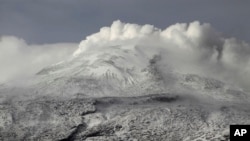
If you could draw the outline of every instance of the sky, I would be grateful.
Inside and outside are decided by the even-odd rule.
[[[96,32],[102,27],[111,25],[113,21],[118,20],[128,23],[147,24],[151,24],[159,28],[164,29],[170,25],[180,22],[190,23],[197,20],[203,23],[210,23],[213,27],[227,36],[234,37],[250,42],[250,14],[250,1],[248,0],[0,0],[0,36],[7,36],[5,35],[15,36],[23,39],[29,43],[39,44],[65,42],[79,42],[85,38],[86,36]]]

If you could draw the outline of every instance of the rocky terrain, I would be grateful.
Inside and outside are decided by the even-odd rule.
[[[117,141],[119,140],[124,141],[166,140],[175,141],[184,140],[188,141],[195,140],[211,140],[218,141],[228,140],[229,136],[229,124],[243,124],[250,123],[250,113],[249,104],[243,103],[228,103],[215,100],[211,103],[207,102],[203,99],[196,99],[195,97],[176,94],[154,94],[152,95],[133,97],[114,97],[92,98],[82,98],[58,100],[51,97],[46,97],[24,101],[18,101],[18,100],[1,103],[0,108],[0,140],[8,141],[13,140],[23,140],[27,141],[31,140],[52,141],[79,141],[83,140],[92,141],[108,141],[112,140]]]

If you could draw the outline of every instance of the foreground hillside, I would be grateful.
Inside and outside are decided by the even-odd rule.
[[[136,140],[140,141],[151,140],[185,140],[189,141],[194,140],[228,140],[229,134],[229,124],[250,124],[250,116],[249,103],[233,103],[221,102],[208,98],[207,101],[190,96],[186,96],[175,94],[153,94],[153,95],[134,97],[113,97],[60,100],[47,97],[37,99],[30,101],[13,101],[1,104],[0,127],[0,140],[40,140],[53,141],[58,140],[62,141],[85,140],[91,141],[130,140]]]

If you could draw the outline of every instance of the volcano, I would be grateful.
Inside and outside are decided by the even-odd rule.
[[[129,140],[187,140],[229,140],[229,124],[250,124],[250,99],[247,81],[250,76],[249,68],[250,58],[241,54],[250,52],[250,47],[247,43],[231,38],[225,38],[208,24],[201,24],[196,21],[188,24],[178,23],[162,30],[151,25],[139,25],[116,21],[109,27],[102,27],[99,32],[89,36],[79,44],[79,47],[71,57],[41,70],[27,80],[17,80],[5,83],[0,86],[0,140],[59,140],[63,141],[84,140],[92,141]]]

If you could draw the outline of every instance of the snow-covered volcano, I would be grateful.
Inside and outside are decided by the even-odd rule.
[[[52,133],[56,132],[66,125],[57,122],[55,123],[50,120],[60,116],[56,113],[58,104],[51,104],[54,102],[65,103],[70,105],[65,107],[66,112],[59,108],[64,114],[61,118],[76,128],[70,135],[69,130],[62,133],[62,137],[53,136],[52,140],[64,138],[70,140],[77,140],[76,138],[86,139],[89,132],[102,128],[107,127],[106,123],[121,122],[124,129],[118,132],[112,131],[119,137],[127,136],[125,132],[133,134],[130,130],[130,120],[135,117],[140,118],[138,122],[144,122],[144,116],[149,120],[151,116],[155,118],[154,124],[150,124],[150,130],[159,131],[157,123],[165,125],[165,121],[169,118],[178,120],[179,116],[187,115],[188,118],[194,117],[203,125],[196,127],[194,132],[204,134],[207,131],[199,130],[203,126],[209,129],[209,134],[215,134],[212,130],[223,132],[231,122],[235,123],[240,116],[231,117],[224,111],[225,107],[232,113],[237,114],[236,110],[241,108],[236,105],[244,105],[245,108],[239,111],[244,121],[249,122],[248,118],[250,115],[245,112],[248,110],[250,99],[249,95],[250,65],[250,47],[247,43],[231,38],[225,38],[208,24],[202,24],[195,22],[188,24],[175,24],[163,30],[156,28],[151,25],[126,24],[116,20],[110,27],[101,28],[100,32],[94,34],[89,36],[80,43],[79,47],[71,57],[59,63],[45,68],[40,71],[33,77],[25,81],[21,80],[7,83],[2,85],[0,89],[2,103],[20,101],[15,106],[14,110],[7,109],[5,116],[10,118],[9,123],[15,122],[13,117],[21,118],[20,115],[8,115],[8,113],[14,112],[26,115],[25,108],[29,108],[27,104],[21,104],[25,101],[36,105],[42,117],[46,109],[52,112],[45,120],[46,124],[52,125],[54,129]],[[192,140],[191,135],[193,132],[187,132],[185,136],[175,138],[182,139]],[[114,135],[112,133],[107,133],[102,129],[98,130],[98,136]],[[184,126],[197,123],[193,120],[187,119],[184,123]],[[34,115],[28,111],[35,118],[35,122],[40,124],[40,115]],[[73,118],[74,123],[65,119],[65,114]],[[84,127],[82,122],[77,120],[82,116],[85,118]],[[85,114],[79,115],[79,110],[85,109]],[[128,116],[126,122],[124,118],[118,116],[124,114]],[[35,123],[31,125],[27,125],[27,130],[31,127],[37,127]],[[190,128],[184,128],[178,131],[183,133]],[[57,101],[66,99],[72,99],[68,102]],[[169,130],[169,127],[162,127],[162,131]],[[172,125],[174,130],[178,129],[178,125]],[[193,113],[187,114],[188,110],[195,110]],[[43,134],[38,130],[33,134]],[[26,138],[38,139],[34,136],[30,136]],[[170,113],[174,113],[172,116],[164,117]],[[221,127],[217,127],[216,123],[224,125]],[[1,127],[8,130],[4,123]],[[81,101],[85,102],[87,98],[87,103],[81,105]],[[47,127],[43,126],[42,129],[48,131]],[[38,106],[33,102],[38,100]],[[175,111],[180,109],[180,115]],[[152,116],[148,113],[155,111]],[[137,135],[130,135],[137,139]],[[104,139],[100,136],[99,141]],[[162,113],[158,110],[164,109]],[[21,130],[23,128],[14,126]],[[69,109],[74,109],[69,113]],[[235,107],[231,110],[229,107]],[[197,139],[201,137],[198,134]],[[137,113],[141,110],[141,114]],[[136,129],[140,127],[136,125]],[[159,139],[163,139],[162,135]],[[155,110],[157,106],[159,109]]]
[[[213,89],[207,94],[219,97],[232,97],[227,93],[233,89],[239,93],[244,94],[248,87],[249,83],[247,83],[250,77],[249,68],[249,56],[245,55],[250,51],[249,45],[243,42],[232,38],[228,39],[223,37],[208,24],[202,24],[195,22],[188,24],[179,24],[173,25],[163,30],[156,28],[151,25],[146,25],[142,26],[135,24],[126,24],[116,20],[110,27],[102,27],[99,32],[89,36],[80,43],[78,50],[76,50],[72,57],[54,65],[45,68],[40,71],[33,77],[24,83],[16,82],[21,90],[17,91],[26,95],[38,95],[42,96],[46,95],[64,97],[72,97],[81,95],[90,96],[137,96],[155,93],[166,93],[170,92],[181,93],[192,93],[196,91],[199,93],[206,93],[209,89]]]

